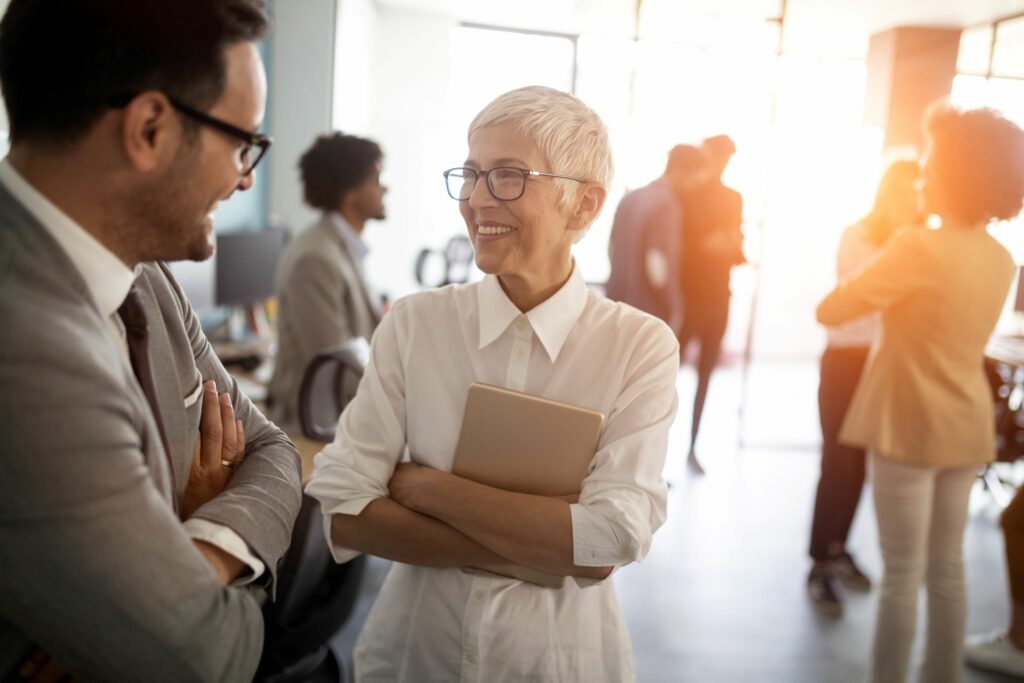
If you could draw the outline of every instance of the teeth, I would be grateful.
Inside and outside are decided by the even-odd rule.
[[[478,234],[483,235],[495,235],[508,233],[514,231],[515,228],[508,226],[486,226],[480,225],[478,228]]]

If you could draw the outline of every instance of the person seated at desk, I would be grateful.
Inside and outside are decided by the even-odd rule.
[[[218,362],[182,293],[158,259],[209,259],[213,249],[212,210],[219,201],[252,186],[252,170],[269,141],[255,133],[264,115],[265,75],[256,45],[268,28],[262,4],[248,0],[151,0],[141,4],[96,0],[12,0],[0,24],[0,80],[10,121],[11,153],[0,165],[0,319],[0,435],[0,680],[55,673],[57,667],[81,681],[250,681],[258,663],[263,637],[259,595],[239,583],[272,590],[278,563],[287,548],[301,498],[297,453],[284,435],[253,408]]]
[[[368,250],[361,237],[368,219],[385,219],[383,200],[386,187],[381,184],[382,154],[379,146],[370,140],[340,133],[319,136],[303,156],[299,163],[307,204],[323,211],[323,217],[288,245],[278,267],[275,286],[278,303],[277,335],[278,343],[274,373],[269,386],[268,403],[274,420],[300,443],[301,427],[298,409],[300,389],[305,370],[317,353],[340,345],[354,337],[370,339],[381,318],[380,304],[367,283],[362,266]]]
[[[395,561],[355,648],[356,672],[361,679],[413,682],[430,680],[625,682],[635,678],[630,640],[609,576],[615,568],[644,558],[666,514],[667,488],[661,474],[677,402],[678,345],[673,331],[659,319],[589,291],[570,251],[602,209],[613,170],[608,134],[597,114],[571,94],[536,86],[510,91],[487,105],[470,124],[465,165],[444,172],[450,197],[458,201],[484,280],[468,285],[451,285],[398,300],[373,337],[369,363],[357,394],[339,420],[336,440],[319,454],[307,493],[321,501],[333,557],[343,563],[362,551]],[[469,386],[481,382],[597,410],[607,416],[591,469],[576,500],[508,492],[450,474]],[[465,568],[510,563],[569,578],[559,589]],[[412,462],[399,463],[408,449]]]

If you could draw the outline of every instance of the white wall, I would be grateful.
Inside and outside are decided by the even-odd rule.
[[[371,0],[340,0],[336,28],[333,106],[333,128],[347,133],[366,135],[370,120],[371,68],[376,20],[376,11]]]
[[[377,7],[370,76],[370,105],[367,135],[380,143],[385,154],[383,179],[389,189],[385,199],[388,218],[382,222],[369,222],[364,236],[371,250],[366,265],[367,276],[378,289],[396,297],[418,290],[413,275],[415,258],[422,247],[440,247],[454,234],[466,234],[457,203],[447,196],[442,175],[444,169],[462,164],[466,154],[465,131],[470,121],[450,121],[445,117],[449,95],[448,32],[458,24],[453,18],[442,15]]]
[[[316,213],[304,205],[297,167],[298,159],[316,136],[330,129],[333,98],[334,52],[337,0],[283,0],[275,3],[275,18],[270,63],[272,89],[270,118],[274,143],[269,161],[269,213],[272,220],[279,220],[294,231],[300,230],[316,219]]]

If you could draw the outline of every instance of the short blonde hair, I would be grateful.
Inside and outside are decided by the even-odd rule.
[[[550,165],[549,172],[581,178],[598,183],[607,191],[613,177],[613,165],[608,132],[600,117],[580,99],[568,93],[542,86],[529,86],[510,91],[497,97],[480,111],[470,124],[467,138],[478,129],[502,123],[511,122],[534,143]],[[579,184],[573,181],[557,179],[563,206],[569,202]]]

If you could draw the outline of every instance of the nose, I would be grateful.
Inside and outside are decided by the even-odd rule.
[[[251,170],[249,173],[241,177],[238,184],[236,188],[239,191],[245,191],[250,189],[254,184],[254,175]]]
[[[493,196],[489,190],[486,177],[480,175],[477,178],[469,199],[467,201],[468,205],[474,209],[494,205],[497,201]]]

